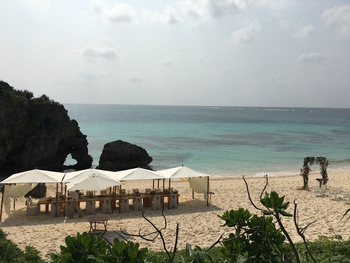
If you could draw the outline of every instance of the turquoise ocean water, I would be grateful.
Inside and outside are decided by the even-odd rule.
[[[157,170],[183,165],[214,175],[271,175],[298,174],[303,163],[303,158],[307,156],[325,156],[330,160],[329,170],[350,169],[350,109],[291,108],[227,107],[164,106],[101,105],[64,104],[69,116],[78,121],[82,133],[86,135],[89,142],[89,152],[94,159],[94,165],[98,164],[99,158],[105,143],[117,140],[122,140],[144,147],[153,158],[152,167]],[[320,168],[315,165],[311,168],[316,171]]]

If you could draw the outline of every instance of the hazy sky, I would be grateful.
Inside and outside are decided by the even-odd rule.
[[[7,82],[17,89],[32,91],[36,97],[44,94],[61,103],[155,104],[185,105],[323,107],[350,107],[350,2],[334,0],[166,0],[159,1],[69,0],[12,0],[0,2],[0,79]]]

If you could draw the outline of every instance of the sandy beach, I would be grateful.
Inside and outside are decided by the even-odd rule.
[[[223,214],[225,210],[237,209],[241,207],[246,208],[252,213],[259,213],[249,202],[243,178],[231,177],[216,177],[211,177],[210,184],[213,193],[210,206],[207,206],[202,194],[195,194],[195,199],[192,199],[192,192],[187,181],[172,181],[172,187],[178,190],[180,195],[179,205],[177,209],[163,210],[168,222],[168,228],[163,232],[169,248],[174,245],[176,224],[179,223],[179,248],[184,250],[186,243],[203,247],[208,247],[217,240],[222,233],[228,234],[229,229],[222,227],[223,222],[218,216]],[[331,236],[336,235],[342,235],[344,239],[349,239],[349,232],[350,221],[344,225],[340,220],[343,214],[350,206],[346,201],[335,200],[330,197],[317,197],[314,192],[301,190],[303,183],[302,177],[298,175],[269,177],[269,185],[267,191],[275,190],[281,195],[285,195],[286,200],[292,202],[296,200],[299,210],[299,224],[303,226],[316,220],[308,229],[305,234],[308,240],[313,240],[322,235]],[[8,238],[12,240],[22,248],[30,244],[41,252],[43,257],[48,258],[51,252],[58,252],[61,245],[65,244],[64,240],[67,235],[75,235],[89,230],[89,224],[84,216],[80,218],[76,216],[74,218],[52,217],[42,211],[38,216],[26,216],[24,204],[17,203],[15,211],[9,216],[3,211],[3,221],[0,228],[8,234]],[[137,234],[139,230],[145,234],[154,230],[142,217],[140,211],[131,211],[127,213],[119,213],[115,210],[108,223],[108,232],[105,234],[116,238],[121,229],[132,234]],[[349,181],[350,171],[329,172],[328,188],[341,187],[343,191],[350,190],[350,185]],[[253,198],[257,205],[261,206],[258,201],[260,193],[265,183],[265,178],[255,177],[246,177]],[[162,244],[159,238],[152,242],[148,242],[136,237],[128,237],[131,241],[136,242],[153,250],[162,250]],[[154,211],[147,207],[144,214],[159,227],[164,226],[164,221],[161,215],[161,211]],[[283,220],[289,232],[295,241],[300,241],[291,218],[284,218]],[[151,182],[137,182],[127,182],[124,188],[128,189],[137,188],[146,188],[151,186]],[[313,172],[309,178],[309,187],[315,187],[318,183],[315,179],[320,177],[319,172]],[[48,185],[48,195],[56,188]],[[287,212],[294,212],[292,203]]]

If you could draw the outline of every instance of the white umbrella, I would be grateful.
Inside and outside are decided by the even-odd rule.
[[[81,181],[87,178],[92,175],[98,176],[103,175],[101,176],[106,176],[111,178],[115,178],[115,172],[108,171],[90,168],[88,169],[78,171],[70,172],[66,174],[62,181],[68,183],[76,183]]]
[[[136,180],[148,180],[165,179],[165,177],[158,173],[153,171],[141,168],[132,168],[134,169],[130,169],[116,172],[115,173],[114,177],[121,181]]]
[[[169,191],[170,189],[171,179],[178,178],[184,178],[207,177],[206,187],[207,203],[207,207],[209,204],[209,200],[208,195],[210,194],[209,189],[209,179],[210,175],[205,173],[194,170],[184,166],[180,166],[178,167],[168,169],[160,170],[159,169],[158,173],[169,179]]]
[[[60,172],[47,171],[47,170],[46,170],[35,169],[31,170],[14,174],[9,177],[1,182],[1,184],[10,184],[31,183],[56,183],[56,201],[57,199],[58,187],[58,183],[61,182],[63,177],[64,177],[64,173]],[[2,204],[1,207],[0,211],[2,214]]]
[[[78,182],[70,183],[67,184],[67,188],[69,191],[80,190],[89,190],[93,191],[98,190],[104,190],[104,189],[118,185],[122,185],[123,184],[119,181],[114,179],[100,174],[91,174],[93,175],[89,175],[84,179]]]
[[[201,177],[209,177],[210,175],[205,173],[194,170],[189,168],[185,166],[180,166],[178,167],[167,169],[156,171],[160,174],[169,179],[178,178],[182,178]]]
[[[47,171],[47,170],[34,169],[32,170],[31,170],[14,174],[9,177],[1,182],[1,184],[23,183],[56,183],[61,182],[62,178],[64,177],[64,173],[60,172]]]

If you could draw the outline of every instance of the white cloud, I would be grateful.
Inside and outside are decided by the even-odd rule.
[[[164,66],[169,67],[173,65],[174,61],[171,59],[164,59],[159,62]]]
[[[256,31],[257,31],[256,26],[252,25],[246,27],[233,32],[231,36],[230,41],[232,43],[236,43],[240,44],[245,45],[251,44],[255,39],[255,35]]]
[[[94,47],[88,46],[78,50],[78,54],[79,53],[84,56],[90,58],[98,57],[102,58],[111,59],[118,58],[117,54],[116,54],[115,50],[112,49],[107,47]]]
[[[304,39],[310,37],[314,32],[314,26],[313,26],[309,24],[304,27],[299,31],[294,34],[293,37],[301,39]]]
[[[290,8],[291,6],[297,4],[293,1],[287,0],[252,0],[256,5],[263,6],[267,6],[274,10],[286,10]]]
[[[125,4],[117,4],[111,7],[109,7],[101,0],[92,0],[92,4],[96,12],[101,15],[107,20],[114,23],[131,23],[135,21],[136,21],[136,12],[132,6]]]
[[[254,4],[254,0],[183,0],[179,2],[180,8],[184,14],[188,15],[194,19],[198,22],[202,22],[211,19],[215,19],[239,11],[243,11],[247,9]]]
[[[140,83],[144,81],[144,79],[139,77],[137,77],[133,76],[135,77],[130,77],[129,80],[129,82],[136,83]]]
[[[325,57],[324,54],[315,52],[312,52],[308,53],[304,53],[300,55],[297,59],[298,61],[305,62],[309,62],[320,61],[324,60]]]
[[[160,13],[149,11],[147,10],[145,13],[146,17],[147,17],[152,21],[157,23],[166,24],[174,24],[180,21],[180,19],[178,15],[176,10],[172,7],[168,7],[161,13]]]
[[[32,8],[40,8],[44,7],[48,5],[48,1],[46,0],[21,0],[24,4],[25,5]]]
[[[344,5],[342,6],[336,6],[333,8],[328,9],[323,12],[322,17],[326,22],[328,25],[332,25],[336,27],[339,34],[344,37],[349,37],[350,35],[350,5]]]

